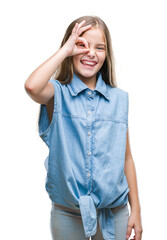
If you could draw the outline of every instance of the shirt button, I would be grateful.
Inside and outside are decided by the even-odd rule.
[[[91,175],[89,172],[87,175],[88,179]]]
[[[89,137],[91,134],[90,130],[88,133]]]
[[[91,155],[91,151],[90,152],[89,150],[88,155]]]
[[[88,91],[89,96],[91,93],[91,91]]]
[[[91,111],[88,111],[88,114],[91,115]]]

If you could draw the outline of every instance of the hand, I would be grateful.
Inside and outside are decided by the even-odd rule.
[[[64,48],[67,53],[67,56],[71,56],[79,54],[83,54],[89,51],[88,44],[86,40],[82,37],[78,37],[82,34],[81,33],[91,28],[91,25],[90,25],[83,27],[82,27],[85,23],[87,21],[83,20],[79,25],[77,22],[73,29],[71,35],[62,48]],[[77,43],[82,43],[85,47],[86,48],[81,48],[77,46]]]
[[[128,221],[128,226],[126,234],[128,240],[130,236],[132,231],[132,228],[134,228],[134,230],[135,234],[131,240],[141,240],[142,238],[142,233],[143,231],[141,221],[141,217],[139,212],[131,212],[131,216],[130,214]]]

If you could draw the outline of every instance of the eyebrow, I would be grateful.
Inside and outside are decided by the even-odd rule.
[[[105,45],[107,44],[100,43],[96,44],[99,45],[107,46]]]
[[[97,46],[103,46],[106,50],[106,44],[100,43],[98,43]]]
[[[101,45],[106,47],[106,44],[104,43],[98,43],[95,45]],[[90,43],[89,41],[88,44]]]

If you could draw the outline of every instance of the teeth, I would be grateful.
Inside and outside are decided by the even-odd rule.
[[[86,61],[82,61],[83,64],[93,65],[92,66],[96,64],[93,62]]]

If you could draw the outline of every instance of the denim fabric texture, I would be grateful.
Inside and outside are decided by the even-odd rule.
[[[54,101],[54,109],[51,122],[49,122],[46,105],[40,104],[39,129],[39,135],[49,148],[49,153],[45,161],[45,166],[47,171],[46,184],[46,189],[52,202],[74,209],[80,209],[84,229],[85,237],[89,237],[95,235],[97,228],[97,219],[103,235],[104,240],[115,240],[114,215],[111,209],[120,206],[124,206],[128,201],[128,195],[129,189],[124,170],[126,143],[126,137],[128,126],[128,109],[129,101],[127,92],[117,87],[112,87],[105,83],[100,72],[98,72],[96,87],[93,91],[74,74],[71,84],[62,84],[58,81],[54,79],[49,80],[53,85],[55,90]],[[97,209],[99,209],[97,217]]]

